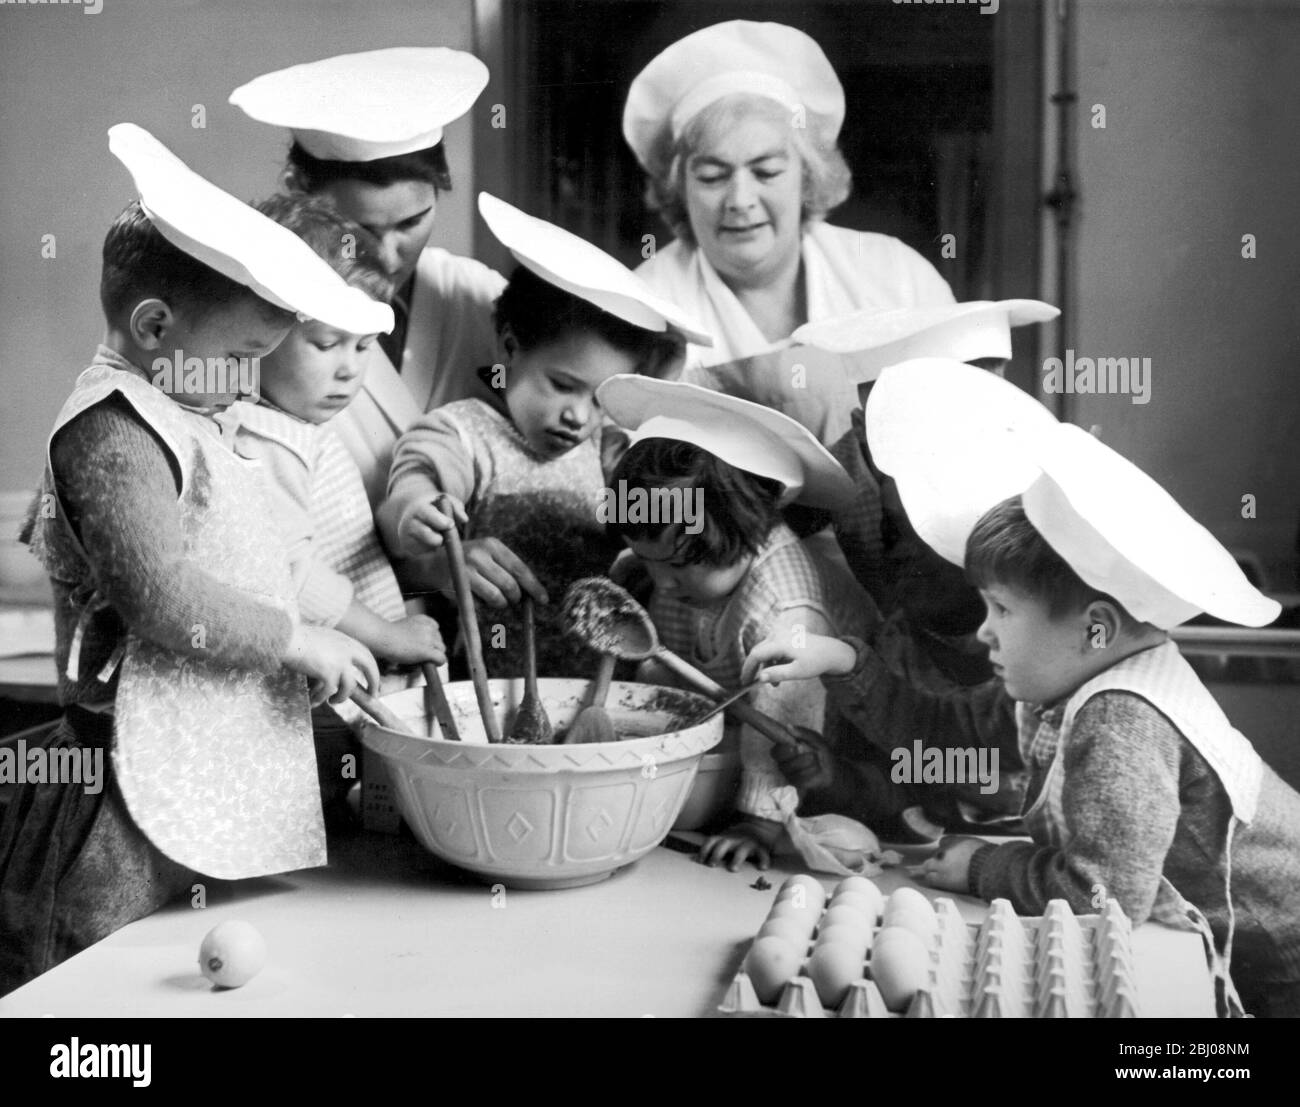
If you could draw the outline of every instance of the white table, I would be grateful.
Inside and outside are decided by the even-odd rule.
[[[750,866],[737,873],[700,866],[684,853],[663,847],[598,886],[552,892],[494,891],[439,863],[413,843],[376,834],[332,844],[331,867],[245,882],[209,885],[205,910],[179,905],[132,924],[0,1001],[0,1015],[97,1017],[416,1016],[712,1016],[776,893],[751,889],[758,873]],[[1212,1017],[1214,1001],[1197,936],[1147,924],[1133,934],[1137,982],[1144,1015]],[[200,939],[217,923],[233,917],[250,921],[265,936],[270,952],[268,968],[241,990],[214,992],[197,970]],[[979,922],[988,909],[981,901],[953,896],[966,919]],[[912,881],[898,869],[877,879],[884,892]],[[777,887],[786,873],[774,870],[766,878]]]

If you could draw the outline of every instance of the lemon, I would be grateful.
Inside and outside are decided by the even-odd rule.
[[[218,986],[226,988],[237,988],[244,985],[261,971],[266,962],[266,944],[260,933],[251,924],[238,920],[230,920],[217,925],[204,938],[199,951],[199,964],[204,976]]]

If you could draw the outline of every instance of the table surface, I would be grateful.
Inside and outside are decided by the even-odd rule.
[[[183,902],[129,926],[0,1000],[0,1015],[11,1017],[511,1016],[700,1017],[713,1015],[786,874],[798,869],[778,866],[768,873],[771,890],[752,889],[758,874],[751,866],[734,873],[697,864],[676,838],[601,884],[548,893],[496,889],[448,867],[405,839],[365,833],[331,844],[331,865],[277,877],[208,885],[203,910]],[[1144,1015],[1212,1017],[1212,992],[1198,936],[1147,923],[1132,936],[1138,991]],[[242,989],[215,991],[197,970],[197,950],[207,930],[233,917],[253,923],[267,940],[268,968]],[[969,897],[951,896],[968,922],[981,921],[989,906]],[[876,879],[884,893],[913,881],[896,868]],[[943,894],[921,889],[932,900]]]

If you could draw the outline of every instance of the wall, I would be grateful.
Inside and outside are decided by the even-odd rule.
[[[1072,397],[1067,413],[1077,424],[1101,424],[1104,439],[1143,466],[1223,542],[1253,549],[1281,574],[1280,583],[1290,588],[1300,510],[1300,192],[1300,4],[1253,0],[1087,0],[1076,2],[1079,187],[1078,317],[1069,343],[1078,355],[1151,357],[1151,401],[1135,406],[1129,396]],[[1242,258],[1244,234],[1256,235],[1257,259]],[[1257,518],[1242,518],[1242,496],[1256,496]],[[1090,125],[1096,104],[1106,107],[1105,130]]]
[[[381,4],[304,0],[106,0],[95,16],[76,6],[0,6],[0,243],[0,489],[36,487],[46,438],[56,412],[103,332],[97,294],[101,240],[110,222],[134,193],[129,174],[108,151],[105,131],[115,122],[134,121],[154,134],[197,171],[243,199],[257,199],[273,191],[287,145],[287,133],[254,122],[225,102],[231,90],[259,73],[339,53],[413,44],[472,49],[473,0],[386,0]],[[438,214],[434,242],[459,253],[471,253],[473,182],[468,118],[449,126],[446,139],[455,185]],[[55,234],[55,259],[40,257],[44,234]],[[206,106],[206,129],[191,126],[194,104]]]

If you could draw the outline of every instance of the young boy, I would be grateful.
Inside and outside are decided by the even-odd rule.
[[[1248,1013],[1300,1016],[1300,797],[1270,770],[1228,720],[1167,636],[1168,629],[1202,611],[1244,625],[1263,625],[1276,617],[1278,606],[1251,588],[1227,552],[1146,475],[1076,427],[1026,428],[999,414],[1006,385],[965,366],[915,362],[892,368],[891,394],[878,393],[868,405],[868,434],[878,421],[903,439],[922,428],[907,421],[923,395],[931,435],[923,448],[879,460],[896,478],[909,514],[936,549],[947,550],[964,534],[966,572],[980,589],[988,613],[979,631],[1001,685],[943,698],[898,682],[862,644],[818,638],[799,650],[769,640],[750,653],[747,672],[773,658],[791,659],[764,674],[766,681],[821,675],[832,695],[846,703],[892,698],[925,744],[945,748],[986,745],[990,735],[971,711],[998,694],[1015,700],[1021,752],[1031,773],[1023,814],[1033,841],[997,845],[971,838],[946,838],[925,871],[934,886],[987,898],[1007,897],[1021,914],[1040,914],[1052,898],[1064,898],[1081,914],[1114,897],[1134,923],[1151,920],[1202,932],[1219,987],[1220,1012],[1238,1012],[1233,980]],[[960,418],[990,452],[975,455],[963,433],[951,433]],[[1009,484],[1023,483],[1024,492],[983,508]],[[807,776],[834,771],[825,757]]]
[[[273,528],[258,470],[231,453],[211,415],[234,401],[248,374],[241,360],[265,356],[286,336],[297,310],[339,327],[367,331],[391,326],[391,310],[346,285],[295,236],[195,175],[142,129],[124,123],[110,130],[110,148],[131,170],[142,198],[126,207],[106,236],[101,290],[106,336],[58,417],[51,436],[43,485],[27,531],[54,585],[62,719],[46,749],[112,758],[105,786],[94,792],[61,781],[20,786],[0,825],[0,993],[165,904],[202,874],[229,880],[324,864],[325,850],[307,707],[378,683],[375,662],[364,646],[335,631],[304,626],[296,618],[283,546]]]
[[[276,520],[285,539],[301,618],[307,623],[335,628],[363,643],[381,661],[395,665],[444,664],[445,656],[437,622],[425,614],[408,615],[395,573],[381,547],[358,467],[334,431],[333,418],[346,409],[362,388],[377,336],[351,334],[316,319],[299,320],[276,350],[261,359],[258,402],[240,401],[216,418],[235,434],[234,449],[240,456],[261,462],[269,479]],[[304,240],[346,283],[381,302],[393,291],[368,234],[322,200],[299,194],[279,194],[257,205],[257,209]],[[327,822],[347,822],[346,793],[355,774],[341,775],[342,756],[361,752],[349,727],[361,717],[360,709],[350,703],[318,707],[312,715]],[[407,678],[395,672],[384,679],[383,692],[407,687]]]

